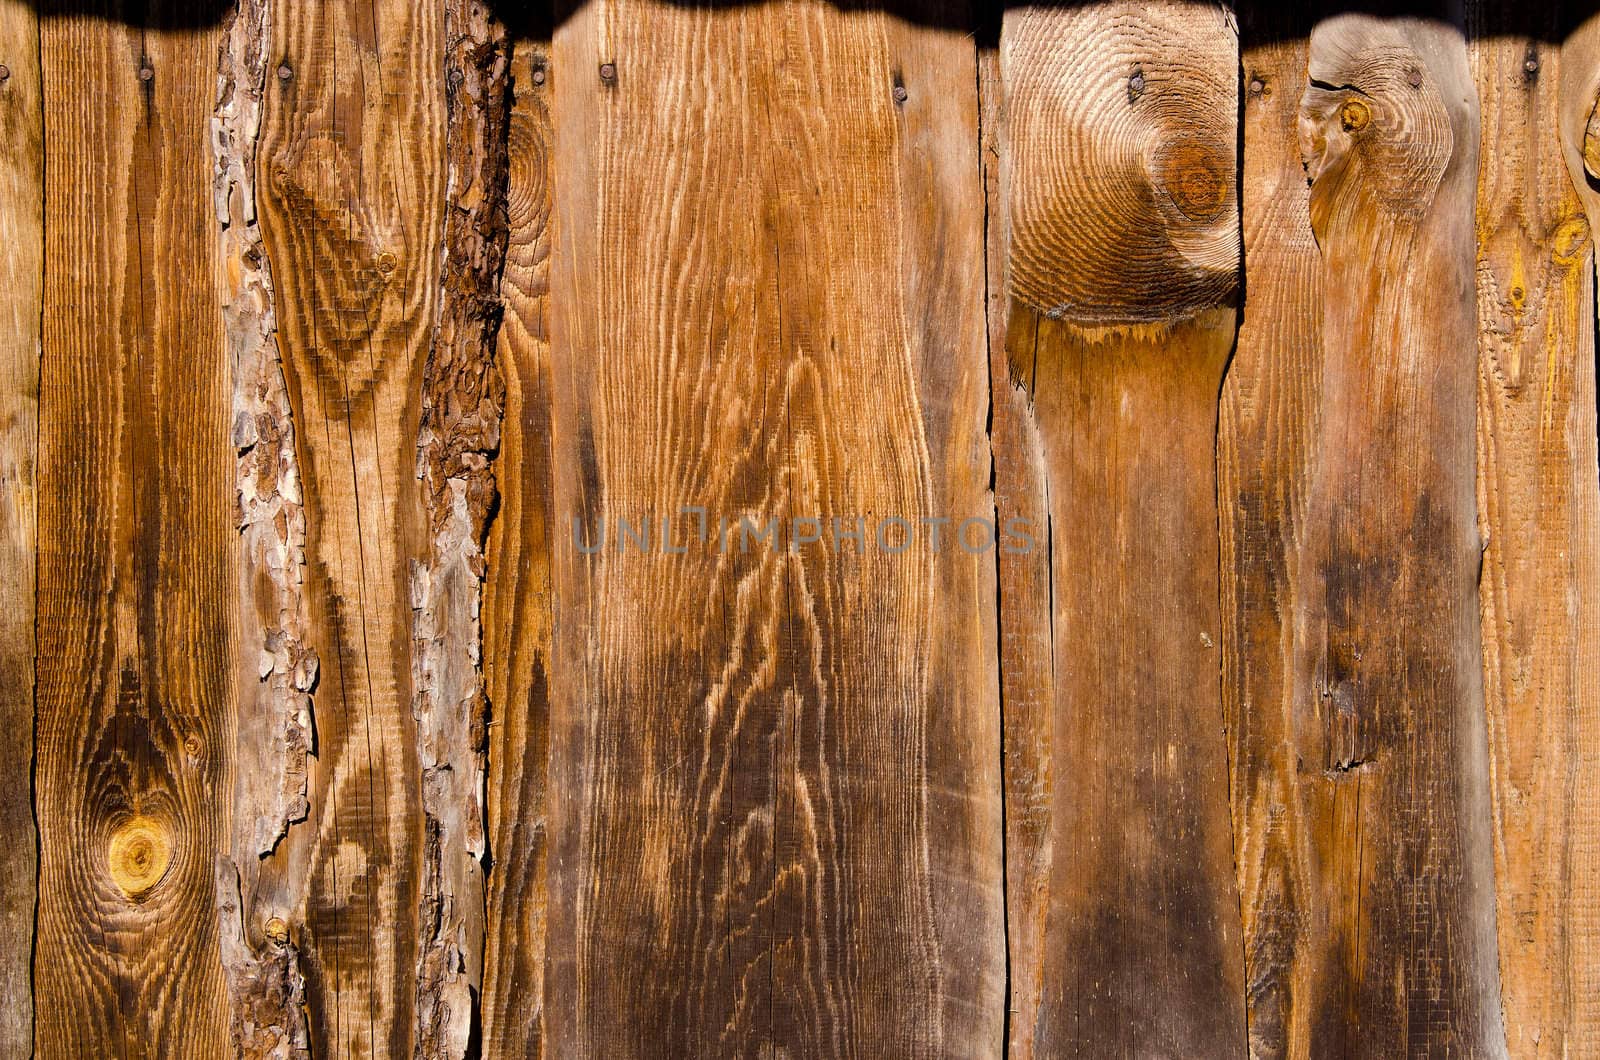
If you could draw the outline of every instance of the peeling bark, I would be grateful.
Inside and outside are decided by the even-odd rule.
[[[309,642],[308,608],[304,599],[306,520],[301,498],[292,409],[277,345],[272,278],[257,222],[254,179],[271,29],[269,0],[240,0],[220,50],[217,106],[213,117],[214,195],[226,280],[223,309],[232,376],[232,443],[236,452],[236,520],[242,548],[239,607],[247,640],[258,645],[255,658],[244,660],[237,728],[234,805],[234,857],[252,871],[256,859],[271,854],[292,823],[306,819],[308,755],[314,742],[311,695],[318,678],[318,655]],[[240,874],[233,860],[223,857],[216,876],[222,963],[232,1005],[231,1036],[240,1057],[309,1057],[304,980],[284,921],[271,919],[253,944],[244,918]]]
[[[267,0],[242,0],[221,50],[217,108],[212,124],[215,157],[214,194],[227,278],[224,313],[233,380],[233,444],[237,453],[237,521],[245,554],[242,575],[246,612],[253,611],[260,643],[254,694],[242,696],[239,741],[240,821],[251,821],[250,847],[257,856],[270,853],[292,824],[307,816],[307,756],[313,741],[311,694],[318,676],[318,656],[309,642],[304,584],[306,522],[301,500],[292,412],[276,342],[272,280],[257,222],[253,181],[270,35]]]
[[[270,921],[263,947],[258,950],[247,943],[242,910],[239,874],[233,863],[225,857],[218,859],[217,878],[220,953],[228,987],[234,1002],[231,1035],[236,1057],[281,1060],[298,1060],[311,1057],[305,1005],[305,982],[300,970],[298,952],[281,921]]]
[[[446,0],[447,183],[439,312],[424,378],[417,464],[427,522],[428,556],[411,571],[415,643],[413,678],[425,816],[424,874],[421,887],[415,1055],[464,1057],[472,1035],[481,980],[484,925],[485,784],[488,707],[482,671],[480,613],[485,567],[483,547],[498,493],[491,463],[498,450],[505,386],[494,356],[502,312],[499,286],[507,245],[508,126],[510,114],[509,50],[504,28],[475,0]]]

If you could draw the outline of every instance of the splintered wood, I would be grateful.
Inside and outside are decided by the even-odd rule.
[[[605,1],[538,7],[486,0],[0,0],[0,1055],[55,1057],[885,1057],[1583,1057],[1600,1047],[1600,755],[1600,505],[1593,224],[1600,220],[1600,16],[1541,0],[1394,5],[1146,0],[1027,4]]]

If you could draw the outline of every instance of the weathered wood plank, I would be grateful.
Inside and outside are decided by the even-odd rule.
[[[1005,97],[1002,198],[1007,228],[1007,378],[1032,398],[1027,410],[1008,392],[997,393],[997,462],[1025,498],[1041,478],[1049,518],[1047,589],[1020,562],[1002,584],[1002,608],[1043,608],[1006,618],[1005,661],[1027,663],[1033,637],[1049,638],[1049,679],[1007,681],[1007,808],[1018,850],[1008,882],[1012,947],[1012,1046],[1017,1056],[1238,1054],[1245,1043],[1243,984],[1220,688],[1214,443],[1218,393],[1234,335],[1239,245],[1235,195],[1237,42],[1229,17],[1220,6],[1113,3],[1073,9],[1013,8],[1006,13],[999,50]],[[1039,437],[1034,444],[1009,422],[1025,415]]]
[[[214,31],[164,31],[151,27],[193,13],[185,4],[153,4],[131,13],[116,4],[49,18],[40,26],[47,167],[43,353],[40,391],[37,802],[41,849],[36,970],[36,1049],[42,1056],[213,1057],[228,1051],[228,1024],[214,904],[213,857],[226,846],[226,805],[215,796],[230,785],[231,651],[225,600],[234,584],[228,377],[217,292],[208,126],[213,107],[218,37]]]
[[[1594,1054],[1600,1045],[1600,820],[1586,811],[1585,778],[1600,778],[1600,467],[1597,461],[1592,236],[1563,154],[1559,108],[1563,58],[1559,43],[1559,4],[1520,12],[1481,0],[1470,6],[1471,53],[1482,118],[1477,208],[1479,357],[1477,434],[1479,518],[1486,543],[1480,587],[1495,837],[1495,868],[1502,1002],[1513,1057],[1559,1057]]]
[[[501,447],[501,424],[506,388],[495,354],[503,310],[499,290],[507,246],[508,141],[511,103],[510,45],[503,26],[480,0],[444,0],[446,122],[443,257],[436,325],[422,380],[422,407],[416,473],[422,484],[426,549],[411,571],[414,639],[413,690],[425,823],[419,921],[421,940],[417,971],[416,1055],[461,1060],[480,1032],[477,1005],[482,989],[485,901],[483,862],[487,857],[486,784],[489,707],[483,675],[481,614],[488,524],[500,501],[493,462]]]
[[[321,661],[316,697],[316,756],[309,776],[310,821],[290,828],[244,902],[252,932],[276,920],[301,952],[315,1053],[409,1056],[415,1035],[424,814],[413,702],[411,565],[428,547],[417,473],[422,384],[439,298],[446,136],[443,5],[339,2],[275,4],[272,14],[272,76],[261,134],[258,208],[278,301],[278,336],[297,433],[306,521],[310,641]]]
[[[227,23],[218,63],[216,110],[212,120],[213,192],[223,285],[221,298],[232,396],[230,440],[234,448],[240,582],[232,600],[239,648],[235,658],[237,705],[233,749],[232,838],[215,867],[221,962],[229,994],[231,1035],[237,1056],[306,1058],[310,1048],[303,969],[286,920],[247,916],[244,897],[256,893],[260,859],[273,851],[288,829],[308,817],[308,759],[315,742],[312,695],[320,668],[309,625],[305,559],[306,527],[295,422],[276,337],[277,311],[274,283],[258,223],[256,186],[260,127],[272,60],[271,0],[240,0]]]
[[[1006,235],[1000,181],[1004,94],[997,39],[980,49],[981,155],[987,203],[986,250],[991,398],[990,440],[994,450],[995,513],[1001,526],[1029,534],[1033,547],[1001,549],[997,557],[999,664],[1003,726],[1008,959],[1011,991],[1008,1006],[1013,1013],[1036,1012],[1043,987],[1044,925],[1050,893],[1049,877],[1052,858],[1051,807],[1053,772],[1051,717],[1055,698],[1050,616],[1050,567],[1053,530],[1048,513],[1043,448],[1025,381],[1012,377],[1007,354]],[[1032,1048],[1029,1020],[1012,1018],[1009,1023],[1008,1055],[1027,1056]]]
[[[1001,1052],[1004,975],[992,556],[956,548],[950,523],[936,553],[921,519],[989,517],[976,79],[970,38],[815,2],[700,9],[624,0],[589,4],[558,27],[555,40],[556,226],[552,271],[557,621],[551,691],[551,835],[547,1047],[554,1056],[756,1055],[991,1056]],[[872,542],[879,519],[907,519],[917,539],[896,555]],[[617,547],[618,519],[651,520],[651,551]],[[739,548],[739,518],[778,522],[778,540]],[[870,520],[862,543],[832,536],[831,518]],[[820,519],[820,539],[793,548],[791,519]],[[586,556],[573,543],[574,518],[586,544],[607,524],[606,547]],[[701,538],[687,505],[706,509],[710,531]],[[673,555],[660,550],[661,519],[672,520]],[[719,518],[736,527],[719,553]]]
[[[1328,898],[1311,866],[1313,828],[1301,770],[1288,750],[1295,708],[1293,605],[1301,592],[1298,556],[1305,534],[1307,484],[1320,416],[1322,275],[1309,215],[1309,196],[1296,130],[1308,59],[1309,13],[1264,3],[1246,5],[1241,12],[1243,99],[1241,215],[1248,300],[1222,397],[1218,438],[1219,529],[1221,542],[1224,702],[1228,721],[1237,866],[1244,931],[1250,1049],[1253,1056],[1307,1055],[1316,1011],[1318,958],[1309,945],[1315,919],[1326,916]]]
[[[31,1052],[33,1011],[30,976],[37,883],[37,847],[32,808],[34,696],[36,460],[43,256],[43,155],[38,26],[30,6],[21,0],[0,0],[0,573],[0,806],[0,1056],[23,1056]]]
[[[556,527],[551,506],[549,272],[553,130],[550,113],[552,82],[548,39],[517,41],[513,53],[512,74],[515,96],[510,125],[509,247],[500,290],[506,306],[497,355],[506,381],[505,414],[497,471],[502,501],[490,533],[483,616],[484,666],[491,711],[488,758],[489,844],[493,859],[489,876],[483,986],[483,1056],[531,1059],[542,1055],[546,918],[546,780],[552,616],[551,563]]]
[[[1296,126],[1310,195],[1273,198],[1272,181],[1293,180],[1282,94],[1296,95],[1294,45],[1249,50],[1245,76],[1278,93],[1256,92],[1245,136],[1246,178],[1260,185],[1245,205],[1250,296],[1222,440],[1226,560],[1236,579],[1226,677],[1236,734],[1236,789],[1252,1006],[1252,1047],[1265,1055],[1496,1055],[1504,1049],[1499,1009],[1477,604],[1480,551],[1473,489],[1475,357],[1472,208],[1479,131],[1464,40],[1447,22],[1343,16],[1318,24],[1308,43]],[[1317,242],[1314,260],[1305,241],[1307,222]]]
[[[1573,581],[1578,588],[1574,624],[1580,638],[1573,660],[1576,702],[1566,705],[1566,746],[1571,757],[1568,774],[1552,784],[1554,814],[1564,812],[1556,784],[1565,781],[1564,804],[1571,811],[1562,856],[1563,879],[1553,880],[1557,896],[1566,890],[1563,986],[1569,1006],[1564,1037],[1566,1056],[1600,1052],[1600,871],[1600,826],[1584,808],[1600,773],[1600,735],[1596,731],[1600,698],[1600,668],[1594,661],[1595,616],[1600,613],[1600,559],[1593,546],[1595,465],[1595,364],[1581,338],[1573,355],[1573,438],[1575,513],[1573,536],[1584,534],[1585,547],[1574,551]],[[1590,264],[1599,267],[1592,236],[1600,227],[1600,124],[1594,116],[1600,111],[1600,15],[1581,22],[1560,46],[1556,122],[1564,159],[1588,224],[1590,243],[1586,255]],[[1585,276],[1577,309],[1592,311],[1597,281],[1594,274]],[[1577,335],[1592,338],[1587,317],[1572,324]]]

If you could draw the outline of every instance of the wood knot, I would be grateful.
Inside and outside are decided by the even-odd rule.
[[[1156,180],[1185,217],[1196,222],[1205,222],[1216,218],[1228,200],[1229,176],[1226,161],[1210,145],[1196,141],[1179,141],[1163,144],[1156,157]]]
[[[111,879],[128,898],[137,900],[145,896],[161,881],[171,863],[172,847],[171,838],[166,827],[154,818],[138,815],[129,819],[116,830],[108,843],[107,864]]]
[[[395,254],[388,251],[384,251],[378,255],[377,262],[377,267],[382,274],[386,275],[391,274],[397,267],[397,258]]]
[[[288,942],[289,934],[287,923],[281,917],[271,917],[264,926],[264,932],[267,938],[276,943],[283,944]]]
[[[1348,133],[1359,132],[1369,124],[1371,119],[1371,109],[1364,101],[1357,99],[1351,99],[1344,102],[1339,109],[1339,119],[1343,130]]]

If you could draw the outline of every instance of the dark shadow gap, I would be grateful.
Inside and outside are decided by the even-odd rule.
[[[1339,13],[1363,13],[1386,16],[1433,17],[1462,23],[1460,3],[1436,0],[1336,0],[1326,3],[1299,3],[1294,0],[1244,0],[1235,6],[1249,44],[1307,36],[1318,21]],[[97,17],[154,30],[209,28],[220,24],[234,7],[233,0],[29,0],[41,17],[81,16]],[[1467,17],[1465,29],[1470,37],[1515,36],[1557,43],[1587,18],[1600,12],[1600,0],[1499,0]],[[959,0],[836,0],[832,6],[844,11],[883,11],[912,24],[969,33],[984,47],[995,43],[1003,10],[1026,5]],[[484,0],[516,39],[545,40],[582,5],[578,0],[554,0],[550,3],[526,3],[515,0]],[[675,6],[719,9],[773,0],[662,0]],[[1035,6],[1078,6],[1079,0],[1047,0]],[[298,3],[333,3],[339,0],[285,0]]]

